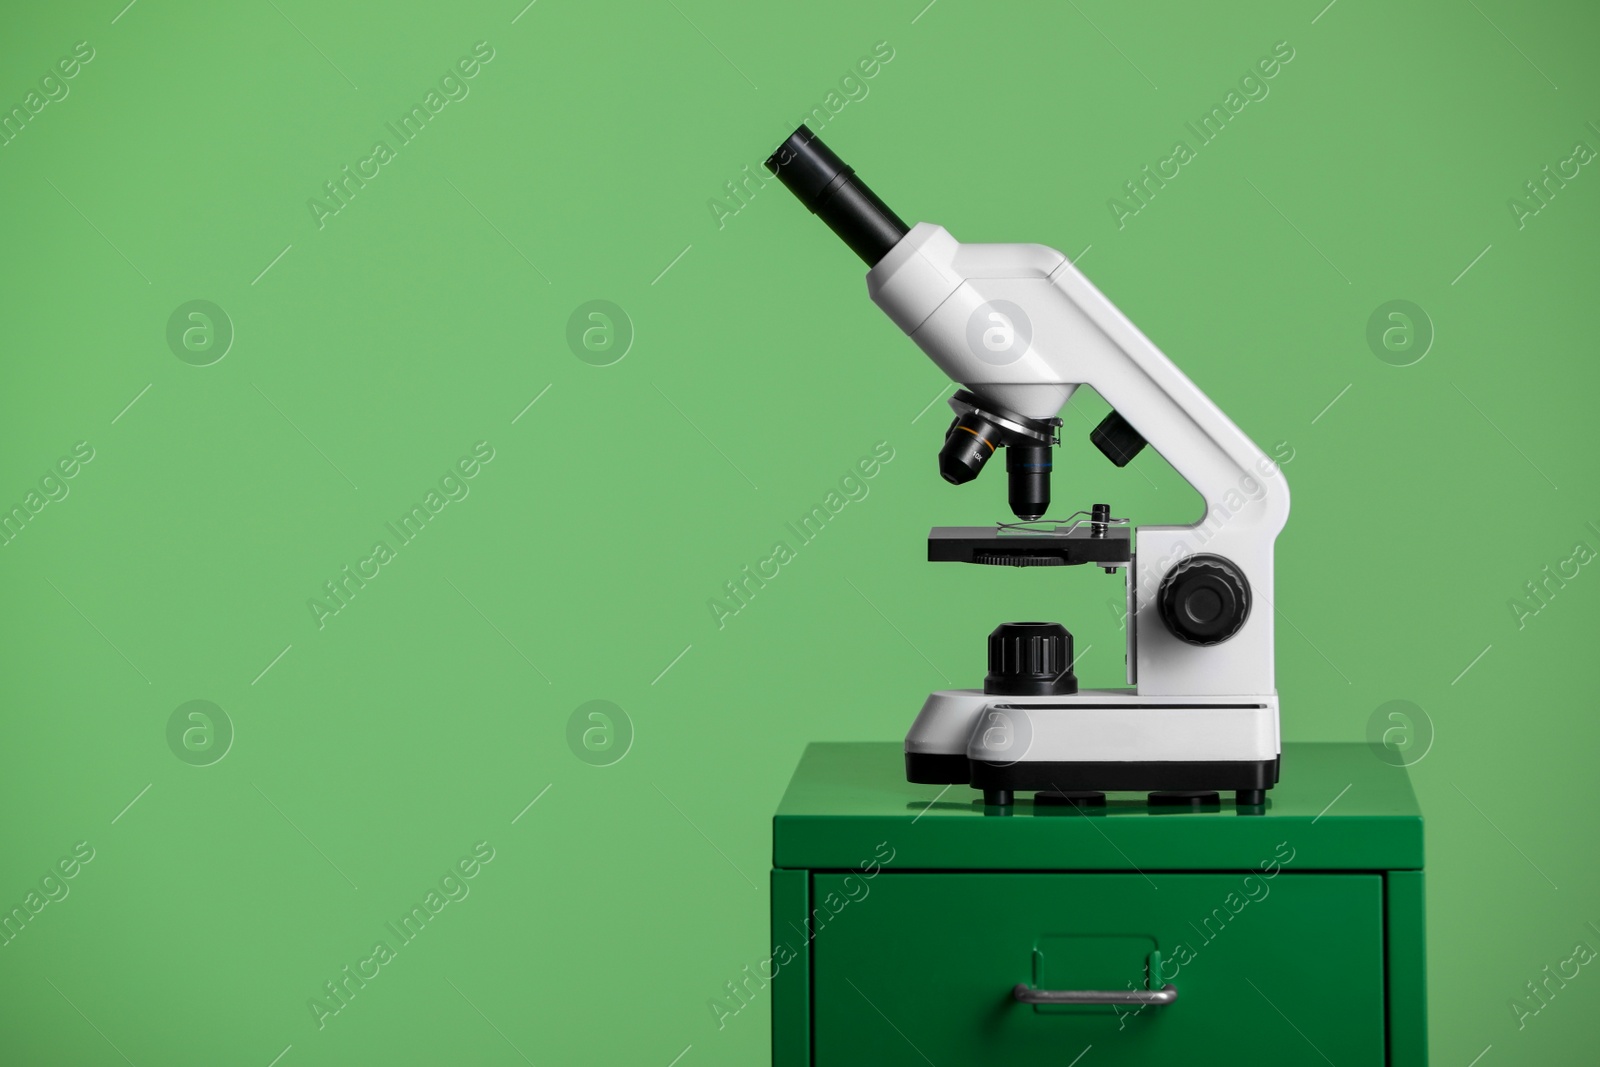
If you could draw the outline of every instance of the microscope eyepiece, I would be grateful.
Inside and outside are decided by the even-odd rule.
[[[869,267],[877,264],[910,229],[807,127],[802,124],[765,162],[765,166],[813,213],[818,215]]]

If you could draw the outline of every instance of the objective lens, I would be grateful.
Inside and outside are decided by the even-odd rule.
[[[939,468],[942,477],[951,484],[960,485],[974,479],[1001,443],[1001,430],[976,411],[969,411],[955,418],[947,432],[945,442],[939,454]]]
[[[1008,485],[1008,502],[1015,515],[1023,521],[1034,521],[1046,515],[1050,501],[1050,475],[1052,467],[1051,447],[1047,445],[1025,445],[1013,444],[1008,447],[1007,461]]]

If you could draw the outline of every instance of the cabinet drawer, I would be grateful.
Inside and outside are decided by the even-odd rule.
[[[1385,1063],[1383,880],[1378,874],[1281,872],[1272,877],[1256,874],[1117,874],[883,873],[869,881],[857,875],[816,874],[812,878],[814,1063],[831,1067],[850,1064],[965,1065],[1071,1063],[1088,1048],[1081,1067],[1264,1062],[1374,1066]],[[1058,989],[1143,989],[1171,983],[1179,993],[1171,1004],[1143,1006],[1032,1006],[1014,1001],[1015,984]]]

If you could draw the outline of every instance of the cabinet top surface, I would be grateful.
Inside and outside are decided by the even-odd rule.
[[[1352,870],[1419,869],[1422,865],[1422,819],[1405,769],[1384,762],[1369,746],[1359,743],[1288,743],[1283,746],[1280,784],[1268,792],[1264,810],[1236,809],[1229,794],[1208,812],[1150,809],[1142,794],[1110,794],[1106,807],[1082,812],[1069,807],[1039,805],[1024,793],[1007,813],[983,806],[977,792],[966,786],[916,785],[905,780],[902,746],[896,742],[810,743],[774,817],[774,862],[777,867],[844,869],[856,866],[883,840],[897,848],[897,869],[1137,870],[1256,869],[1281,840],[1311,850],[1295,866],[1301,869]]]

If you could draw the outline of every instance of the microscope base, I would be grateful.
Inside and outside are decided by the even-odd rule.
[[[966,784],[985,793],[986,803],[1005,807],[1015,792],[1171,792],[1234,791],[1241,806],[1258,806],[1279,778],[1277,695],[1166,699],[1142,696],[1130,690],[1086,690],[1069,696],[1036,698],[995,697],[971,689],[933,693],[906,739],[905,761],[907,781],[923,784]]]
[[[1262,804],[1265,792],[1278,782],[1279,759],[1259,761],[1129,762],[1029,761],[1004,766],[969,760],[969,785],[984,792],[987,804],[991,793],[1005,795],[1021,791],[1077,792],[1082,791],[1236,791],[1240,805]],[[995,802],[1004,805],[1007,801],[998,796]]]
[[[985,805],[1008,806],[1015,792],[1044,791],[1064,793],[1134,791],[1234,791],[1240,807],[1264,804],[1265,791],[1276,785],[1279,777],[1279,760],[1243,761],[1141,761],[1111,762],[1061,761],[1027,761],[1004,765],[969,760],[965,755],[905,754],[907,781],[924,784],[965,784],[983,791]]]

